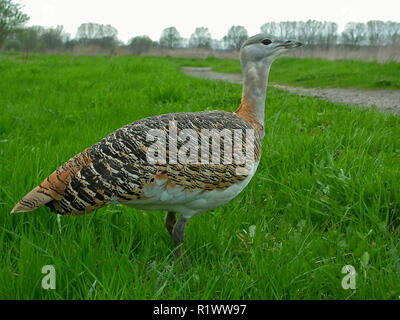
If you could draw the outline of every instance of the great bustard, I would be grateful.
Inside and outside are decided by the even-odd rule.
[[[264,133],[265,102],[267,83],[270,67],[275,58],[289,49],[301,46],[299,42],[279,40],[264,34],[259,34],[248,39],[241,48],[241,64],[244,77],[242,103],[236,112],[215,111],[169,114],[151,117],[132,123],[116,131],[71,159],[64,164],[21,200],[14,208],[11,213],[32,211],[44,205],[48,206],[53,212],[63,215],[82,215],[111,204],[122,204],[145,210],[166,210],[165,226],[174,240],[177,258],[181,255],[180,247],[184,240],[185,227],[192,216],[226,204],[240,193],[247,185],[256,171],[261,154],[261,143]],[[238,150],[242,152],[251,150],[251,165],[235,156]],[[205,151],[201,148],[201,159],[197,159],[200,154],[199,140],[202,147],[210,142],[210,137],[212,142]],[[223,143],[220,138],[213,140],[215,134],[223,132]],[[239,148],[235,147],[234,143],[227,141],[234,136],[234,142],[239,141]],[[195,155],[195,159],[186,156],[193,150],[191,156]],[[176,213],[181,213],[177,221]]]

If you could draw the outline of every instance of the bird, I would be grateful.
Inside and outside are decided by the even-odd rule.
[[[10,214],[31,212],[45,205],[54,213],[67,216],[79,216],[90,213],[111,204],[124,205],[137,209],[166,212],[164,224],[174,243],[174,253],[178,260],[182,255],[181,248],[185,239],[185,229],[190,219],[194,216],[224,205],[239,195],[248,184],[256,172],[261,156],[262,140],[265,134],[265,103],[269,72],[273,61],[284,52],[303,45],[299,41],[283,40],[267,34],[261,33],[247,39],[242,45],[240,51],[240,60],[243,76],[243,91],[239,108],[235,112],[221,111],[212,111],[177,113],[158,115],[139,120],[122,127],[67,161],[18,202]],[[227,157],[233,153],[244,154],[249,150],[250,157]],[[217,133],[223,133],[221,138],[212,140]],[[201,151],[201,159],[195,159]],[[202,150],[197,142],[202,141]]]

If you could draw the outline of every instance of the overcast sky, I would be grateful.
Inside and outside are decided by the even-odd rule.
[[[400,22],[400,0],[334,0],[330,1],[316,0],[198,0],[55,0],[15,0],[24,6],[24,10],[31,18],[28,25],[54,26],[63,25],[66,31],[74,39],[78,27],[83,23],[91,22],[112,25],[119,31],[118,38],[125,42],[132,37],[140,35],[148,35],[154,40],[159,40],[162,30],[171,26],[175,26],[183,37],[189,38],[196,28],[201,26],[209,28],[213,38],[221,39],[232,25],[240,25],[245,26],[250,35],[259,33],[261,25],[269,21],[290,21],[314,19],[324,21],[333,21],[339,24],[339,32],[343,29],[345,24],[350,21],[363,22],[370,20],[396,21]]]

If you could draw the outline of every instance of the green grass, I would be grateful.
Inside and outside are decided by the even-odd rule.
[[[144,212],[124,207],[110,206],[90,215],[74,218],[56,216],[44,208],[29,214],[8,215],[14,204],[66,160],[125,124],[149,116],[172,112],[220,109],[234,110],[240,102],[241,85],[185,77],[175,59],[161,58],[101,57],[35,55],[28,61],[21,60],[17,54],[0,57],[0,298],[7,299],[397,299],[400,294],[400,249],[399,245],[400,187],[400,118],[370,109],[358,109],[269,89],[267,98],[266,133],[261,164],[255,177],[242,194],[225,206],[192,218],[187,229],[185,246],[191,261],[190,270],[184,273],[174,261],[172,240],[163,225],[164,212]],[[357,290],[344,290],[341,285],[344,265],[353,265],[357,272]],[[43,265],[55,265],[57,290],[42,290]]]
[[[376,62],[368,62],[356,60],[340,60],[330,61],[323,59],[310,59],[280,58],[274,62],[270,75],[270,82],[294,86],[313,87],[320,87],[324,88],[329,87],[352,88],[379,89],[400,89],[400,63],[396,62],[392,62],[384,64]],[[207,59],[202,59],[176,58],[176,60],[181,66],[204,67],[213,67],[214,71],[229,73],[241,73],[240,63],[239,60],[218,59],[211,57]]]

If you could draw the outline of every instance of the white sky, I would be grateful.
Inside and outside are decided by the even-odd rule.
[[[163,29],[174,25],[180,33],[182,37],[189,38],[194,31],[196,27],[207,27],[214,39],[221,39],[232,25],[241,25],[247,28],[250,36],[259,33],[261,25],[269,21],[290,21],[311,19],[325,21],[332,21],[338,23],[340,32],[349,21],[364,22],[371,20],[390,20],[400,22],[400,0],[394,0],[278,0],[163,0],[15,0],[23,5],[23,11],[31,17],[28,25],[54,26],[63,25],[66,31],[74,39],[78,27],[83,23],[91,22],[112,25],[119,31],[118,38],[125,42],[134,36],[143,35],[148,35],[154,40],[159,40]]]

